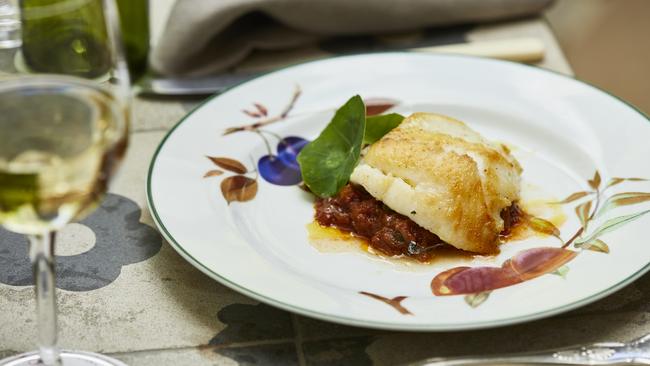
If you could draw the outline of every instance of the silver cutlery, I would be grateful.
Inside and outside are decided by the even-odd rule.
[[[597,343],[531,353],[509,354],[482,356],[443,358],[433,358],[420,361],[409,365],[414,366],[441,366],[484,365],[540,364],[552,365],[608,365],[627,364],[650,365],[650,334],[627,343],[611,342]]]
[[[138,83],[136,91],[140,94],[177,96],[186,95],[204,95],[223,92],[226,89],[254,77],[257,74],[247,73],[227,73],[210,77],[175,78],[153,77],[145,78]]]

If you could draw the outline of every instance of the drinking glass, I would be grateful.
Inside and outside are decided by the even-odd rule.
[[[39,350],[0,361],[0,365],[125,365],[119,361],[94,353],[57,349],[56,308],[53,253],[56,231],[89,213],[99,204],[127,148],[129,115],[129,77],[122,49],[117,9],[113,0],[20,0],[15,9],[18,15],[20,36],[14,47],[0,47],[0,224],[8,230],[28,235],[35,284]]]
[[[18,31],[20,22],[17,18],[16,7],[16,0],[0,0],[0,48],[13,48],[20,44]]]

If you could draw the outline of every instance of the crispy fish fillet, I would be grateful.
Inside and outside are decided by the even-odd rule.
[[[504,229],[504,222],[500,215],[502,210],[519,199],[521,167],[505,146],[489,142],[462,122],[442,115],[427,113],[415,113],[404,120],[401,124],[368,148],[360,163],[352,173],[351,181],[361,185],[373,196],[395,211],[408,217],[446,242],[460,249],[478,253],[493,253],[497,251],[499,233]]]

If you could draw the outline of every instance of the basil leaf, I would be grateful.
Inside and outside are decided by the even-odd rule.
[[[371,116],[366,118],[366,127],[363,142],[363,144],[371,144],[377,141],[390,131],[399,125],[403,120],[405,116],[395,113],[385,115]]]
[[[345,104],[337,110],[333,118],[317,139],[306,145],[299,154],[297,158],[304,182],[313,193],[321,197],[333,196],[348,182],[349,178],[359,159],[366,124],[365,113],[365,106],[360,96],[356,95],[348,100]]]

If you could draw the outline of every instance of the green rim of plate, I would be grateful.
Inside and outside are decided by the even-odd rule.
[[[429,323],[425,324],[404,324],[361,320],[354,318],[323,313],[285,303],[250,290],[224,277],[205,266],[184,249],[181,244],[177,242],[165,226],[156,210],[151,192],[152,174],[159,153],[167,140],[179,126],[189,118],[199,108],[235,88],[256,79],[300,65],[317,63],[337,58],[353,58],[358,56],[394,54],[421,57],[437,57],[472,59],[481,62],[488,62],[501,63],[515,67],[523,67],[531,70],[548,73],[568,79],[605,94],[622,103],[650,122],[650,117],[634,105],[594,85],[580,79],[554,71],[527,64],[478,56],[443,54],[424,54],[406,51],[398,52],[377,52],[341,55],[311,61],[295,63],[269,72],[264,73],[238,83],[227,88],[221,93],[213,95],[195,107],[173,126],[159,144],[153,156],[148,170],[146,190],[147,202],[155,224],[169,243],[180,255],[197,268],[210,277],[230,288],[254,299],[279,308],[302,315],[322,320],[348,325],[380,329],[410,331],[447,331],[491,328],[511,325],[541,319],[569,311],[581,307],[610,295],[631,283],[650,270],[650,263],[620,282],[610,287],[588,297],[568,304],[544,311],[532,314],[493,321],[488,321],[454,325]]]

